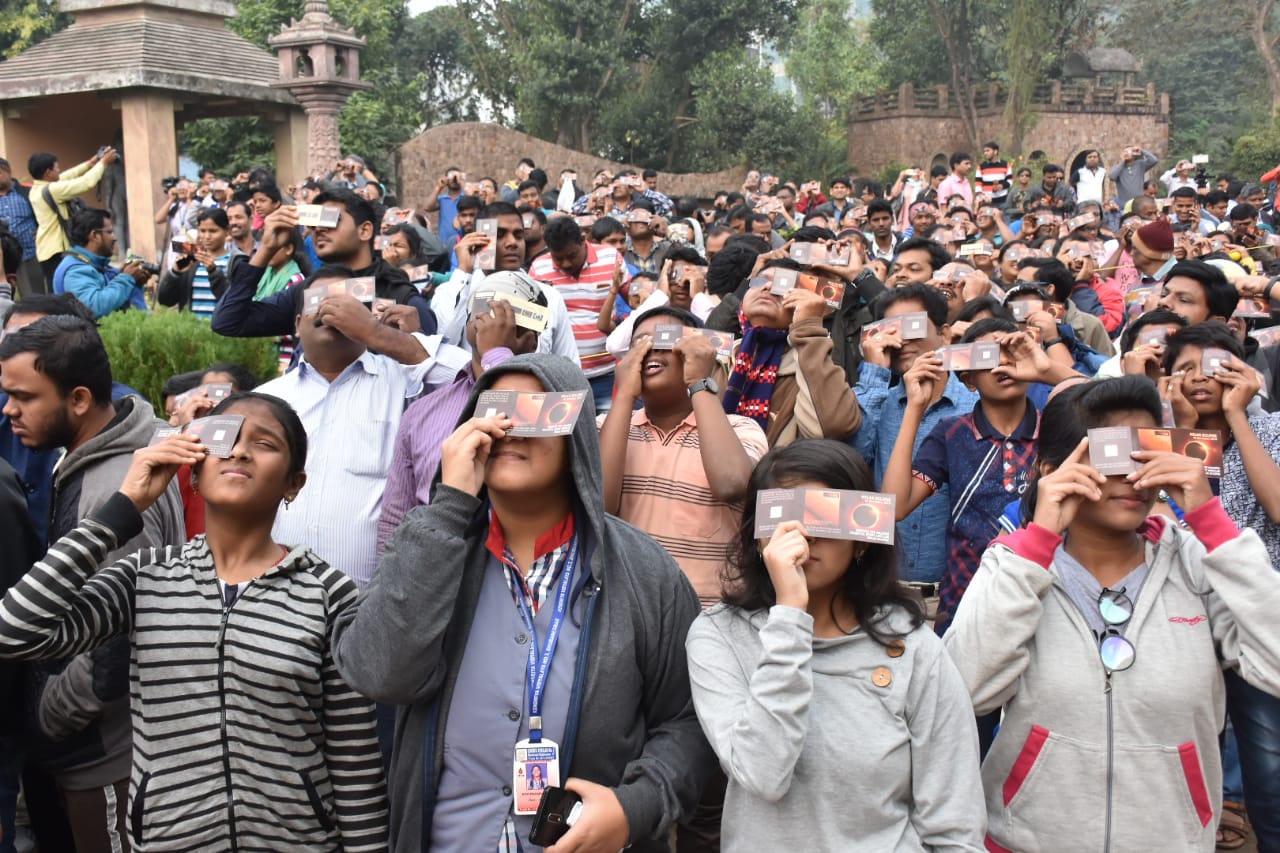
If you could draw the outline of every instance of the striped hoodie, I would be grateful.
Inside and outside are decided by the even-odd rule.
[[[79,654],[118,634],[132,634],[130,685],[134,745],[130,795],[130,830],[135,851],[215,850],[380,851],[387,847],[387,808],[372,707],[341,679],[331,658],[330,629],[337,614],[356,601],[355,583],[302,547],[293,548],[275,567],[241,588],[232,605],[224,608],[211,554],[202,535],[182,546],[143,550],[95,572],[107,553],[141,530],[141,516],[127,498],[118,494],[61,539],[0,602],[0,658],[38,659]]]

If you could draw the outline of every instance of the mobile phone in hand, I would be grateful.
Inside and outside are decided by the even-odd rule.
[[[534,817],[529,839],[531,843],[544,847],[553,844],[566,834],[580,816],[583,808],[581,797],[575,793],[564,788],[552,786],[545,789],[537,812]]]

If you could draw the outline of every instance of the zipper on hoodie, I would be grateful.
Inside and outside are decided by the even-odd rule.
[[[238,597],[230,605],[224,604],[222,610],[221,621],[216,645],[218,653],[218,672],[217,677],[219,700],[220,728],[220,740],[226,789],[229,848],[233,853],[238,850],[231,767],[227,725],[227,712],[225,692],[225,671],[224,637],[231,609]]]
[[[1112,674],[1108,671],[1105,676],[1104,692],[1106,697],[1107,715],[1107,765],[1106,798],[1104,833],[1104,853],[1110,853],[1111,847],[1112,818],[1113,810],[1114,762],[1114,730]]]
[[[589,663],[590,646],[596,607],[602,587],[601,581],[593,579],[584,590],[586,601],[586,608],[580,636],[574,677],[566,719],[563,741],[563,765],[567,774],[572,761],[580,719],[587,670]]]

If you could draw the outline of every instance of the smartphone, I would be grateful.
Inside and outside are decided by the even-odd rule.
[[[100,159],[110,148],[110,146],[104,145],[98,148],[96,156]]]
[[[544,792],[537,812],[534,817],[529,839],[534,844],[544,847],[555,843],[568,831],[580,816],[583,806],[580,796],[561,787],[547,787]]]

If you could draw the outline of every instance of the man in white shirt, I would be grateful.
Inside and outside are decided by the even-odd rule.
[[[1160,179],[1165,185],[1170,195],[1179,188],[1187,187],[1193,190],[1197,188],[1193,175],[1195,167],[1192,162],[1184,159],[1177,162],[1175,166],[1161,175]]]
[[[1100,151],[1091,150],[1086,153],[1085,165],[1078,169],[1076,173],[1075,189],[1078,204],[1088,201],[1103,202],[1107,172],[1101,165]]]
[[[306,545],[333,566],[347,573],[361,588],[369,582],[376,562],[377,527],[385,484],[401,416],[407,402],[435,385],[450,382],[471,359],[467,352],[444,343],[438,335],[407,334],[378,321],[366,306],[351,295],[325,297],[314,314],[304,314],[305,294],[353,276],[349,269],[333,266],[318,270],[306,292],[300,286],[296,328],[305,353],[296,368],[256,389],[287,401],[297,412],[307,430],[310,447],[307,456],[308,488],[278,516],[272,534],[281,543]]]
[[[483,291],[486,274],[478,268],[477,255],[489,245],[489,237],[474,231],[462,237],[454,247],[458,263],[450,278],[437,287],[431,299],[432,308],[437,318],[437,328],[447,342],[470,352],[465,332],[472,295]],[[480,210],[478,219],[497,219],[497,232],[495,251],[495,271],[521,271],[525,260],[525,230],[522,216],[515,206],[505,202],[496,202]],[[548,326],[539,336],[538,352],[558,354],[576,361],[579,355],[569,315],[563,298],[554,287],[534,282],[547,298]]]

